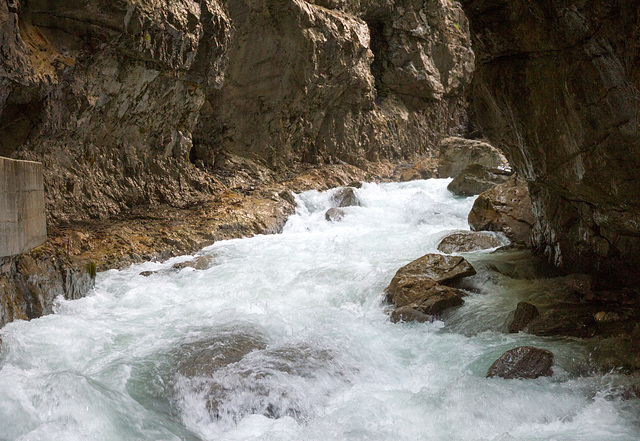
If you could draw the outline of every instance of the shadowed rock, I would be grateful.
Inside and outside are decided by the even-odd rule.
[[[486,377],[499,377],[507,379],[534,379],[543,376],[551,376],[554,356],[551,352],[546,350],[526,346],[516,348],[505,352],[489,369]]]
[[[513,319],[508,327],[509,333],[516,333],[521,331],[525,329],[528,324],[533,320],[539,316],[538,309],[533,305],[529,303],[525,302],[519,302],[515,311]]]

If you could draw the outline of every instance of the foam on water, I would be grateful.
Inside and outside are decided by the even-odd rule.
[[[468,297],[466,303],[445,323],[391,325],[382,302],[384,289],[399,266],[436,249],[438,242],[450,231],[468,228],[466,219],[474,198],[456,199],[446,189],[449,179],[395,184],[366,184],[356,191],[362,206],[343,208],[347,214],[342,222],[326,222],[323,214],[331,205],[331,192],[307,192],[297,196],[298,210],[279,235],[220,242],[202,251],[214,259],[208,270],[172,269],[174,263],[190,259],[189,255],[161,263],[152,262],[99,274],[94,293],[78,301],[59,301],[56,314],[28,322],[13,322],[0,331],[4,342],[0,359],[0,440],[407,440],[640,440],[640,406],[637,400],[622,401],[609,393],[626,380],[621,375],[589,373],[577,368],[589,364],[589,353],[582,341],[567,339],[545,339],[523,334],[511,335],[501,332],[508,311],[517,300],[499,280],[477,278],[485,289]],[[526,381],[484,378],[489,365],[506,350],[526,343],[552,350],[557,357],[553,377]],[[149,277],[139,276],[141,271],[158,271]]]

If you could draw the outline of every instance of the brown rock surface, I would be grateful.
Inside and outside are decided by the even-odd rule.
[[[534,379],[543,376],[551,376],[554,356],[550,351],[527,346],[525,347],[519,347],[505,352],[489,369],[486,377],[499,377],[507,379]]]
[[[503,232],[510,240],[521,241],[531,245],[531,235],[532,227],[535,221],[532,210],[527,186],[524,181],[516,181],[516,177],[511,177],[509,180],[488,190],[480,195],[475,202],[469,215],[469,224],[472,230],[477,231],[481,230]]]
[[[462,4],[470,19],[474,33],[474,44],[479,61],[472,91],[475,119],[484,134],[504,151],[512,164],[530,185],[536,220],[533,245],[555,264],[570,270],[598,274],[600,282],[639,284],[640,280],[640,171],[640,129],[638,106],[640,99],[640,5],[637,1],[579,0],[544,0],[533,3],[525,0],[463,0]]]
[[[459,173],[447,187],[447,189],[457,196],[462,196],[467,197],[481,194],[483,192],[488,190],[497,185],[505,182],[509,178],[509,173],[498,169],[490,169],[478,164],[470,164]]]
[[[399,179],[401,182],[405,182],[415,180],[429,179],[437,177],[437,158],[426,158],[416,163],[404,171],[400,174]]]
[[[464,293],[459,290],[443,285],[456,281],[461,278],[475,274],[473,267],[460,256],[445,256],[438,254],[428,254],[403,267],[398,270],[386,290],[388,300],[398,308],[409,306],[427,315],[437,315],[449,308],[463,304]]]
[[[466,168],[469,164],[477,164],[489,169],[510,169],[509,164],[500,150],[485,142],[454,137],[451,137],[441,140],[438,161],[438,174],[439,178],[455,177]]]

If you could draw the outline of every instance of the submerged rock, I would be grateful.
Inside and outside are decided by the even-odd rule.
[[[449,254],[453,253],[470,252],[498,247],[505,244],[493,234],[485,232],[459,232],[457,233],[453,233],[445,237],[439,244],[437,249],[442,252]]]
[[[333,208],[328,209],[325,214],[325,218],[327,221],[336,222],[342,220],[346,214],[347,213],[343,210],[338,208],[333,207]]]
[[[490,169],[478,164],[470,164],[456,176],[452,182],[448,185],[447,189],[455,195],[467,197],[481,194],[481,193],[490,189],[496,185],[500,184],[506,181],[511,174],[510,172],[506,172],[498,169]]]
[[[508,161],[498,149],[485,142],[454,137],[450,137],[442,140],[440,144],[440,151],[438,161],[438,177],[443,178],[454,177],[460,174],[465,168],[471,164],[476,164],[491,169],[502,169],[506,170],[510,169]]]
[[[191,260],[186,261],[177,263],[172,266],[172,268],[176,269],[193,268],[197,270],[203,270],[208,268],[212,265],[213,257],[208,255],[203,255],[195,258]]]
[[[432,315],[428,315],[410,306],[402,306],[404,307],[397,308],[392,312],[390,318],[392,323],[407,322],[419,322],[417,323],[433,322],[434,318]]]
[[[517,333],[524,330],[529,323],[540,315],[537,307],[530,303],[524,302],[519,302],[515,311],[514,312],[513,320],[511,322],[508,327],[509,333]]]
[[[516,348],[505,352],[488,370],[487,377],[499,377],[507,379],[513,379],[517,378],[524,379],[534,379],[543,376],[551,376],[554,357],[552,352],[534,347],[525,346]]]
[[[490,231],[503,232],[510,240],[526,242],[529,246],[531,242],[532,227],[535,221],[528,189],[526,182],[517,180],[514,175],[505,182],[494,187],[480,195],[475,202],[469,215],[469,225],[473,231]]]
[[[444,285],[474,274],[475,270],[464,258],[457,256],[446,256],[438,254],[428,254],[399,269],[386,290],[388,300],[398,308],[408,306],[420,312],[430,315],[437,315],[449,308],[462,305],[464,292]]]
[[[355,206],[359,206],[360,203],[353,187],[344,187],[337,190],[332,196],[332,201],[339,207]]]

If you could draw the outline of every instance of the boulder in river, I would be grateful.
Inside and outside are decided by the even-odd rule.
[[[346,214],[346,213],[343,209],[333,207],[333,208],[328,209],[325,214],[325,218],[327,221],[336,222],[342,220]]]
[[[502,232],[511,240],[524,242],[530,246],[532,229],[535,221],[532,209],[532,205],[526,181],[518,180],[513,176],[505,182],[495,186],[479,195],[473,206],[468,218],[469,224],[473,231],[491,231]]]
[[[332,196],[332,200],[336,205],[338,207],[359,206],[360,204],[355,191],[353,187],[344,187],[337,190]]]
[[[485,167],[508,170],[510,167],[508,162],[504,155],[496,148],[485,142],[454,137],[450,137],[442,140],[440,144],[440,149],[438,161],[438,177],[442,178],[455,177],[470,164],[478,164]]]
[[[554,356],[550,351],[528,346],[513,349],[506,352],[497,360],[493,364],[488,370],[487,377],[499,377],[507,379],[533,379],[542,376],[551,376]]]
[[[448,256],[437,254],[428,254],[399,269],[386,290],[388,300],[398,308],[408,306],[428,315],[437,315],[449,308],[462,305],[464,292],[444,285],[457,281],[463,277],[475,274],[473,267],[463,258],[459,256]]]
[[[540,315],[537,307],[530,303],[526,302],[519,302],[514,313],[513,319],[508,327],[509,333],[517,333],[525,329],[529,323]]]
[[[504,242],[501,240],[494,234],[486,232],[473,232],[466,231],[449,234],[441,241],[437,249],[442,252],[449,254],[454,253],[469,252],[493,248],[504,245]]]
[[[512,173],[499,169],[490,169],[478,164],[469,164],[466,168],[459,173],[448,186],[447,189],[455,195],[467,197],[471,196],[478,195],[491,188],[506,181]]]

